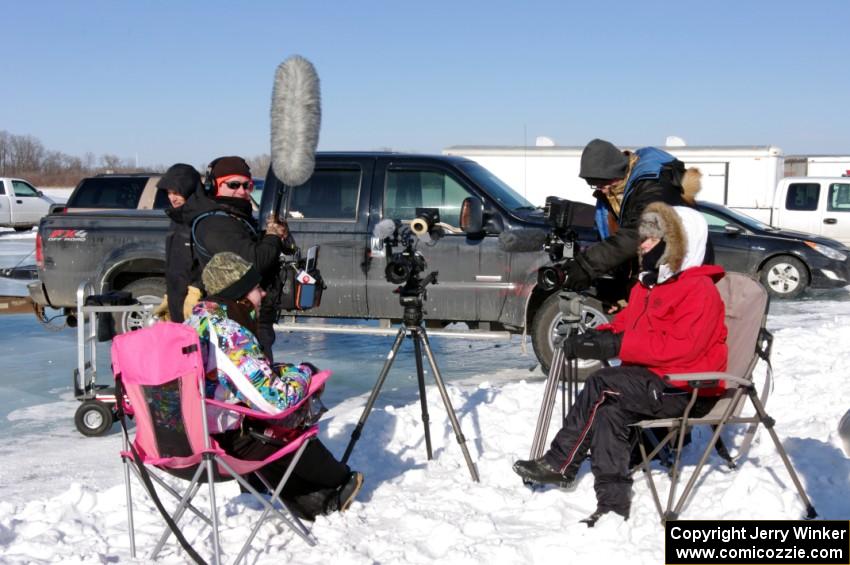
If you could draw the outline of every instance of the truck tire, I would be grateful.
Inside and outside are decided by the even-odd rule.
[[[535,314],[532,323],[532,346],[544,373],[548,374],[553,354],[554,339],[557,334],[558,327],[563,323],[562,315],[559,308],[558,292],[548,297],[541,305]],[[609,317],[605,312],[601,302],[592,298],[585,298],[581,317],[585,327],[594,327],[608,322]],[[578,359],[579,379],[584,380],[589,374],[601,367],[601,362],[594,360],[584,360]]]
[[[775,257],[767,261],[759,273],[760,279],[772,297],[790,299],[798,297],[809,285],[809,272],[803,262],[792,256],[784,255]]]
[[[133,281],[120,289],[131,293],[133,297],[143,304],[150,304],[159,305],[165,295],[166,280],[161,277],[147,277]],[[137,313],[123,313],[115,315],[115,329],[117,334],[135,330],[145,327],[148,318]]]

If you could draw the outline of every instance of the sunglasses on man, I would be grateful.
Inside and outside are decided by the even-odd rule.
[[[223,183],[227,187],[232,190],[236,190],[243,187],[246,191],[251,191],[254,189],[254,185],[252,181],[246,181],[242,182],[233,180]]]

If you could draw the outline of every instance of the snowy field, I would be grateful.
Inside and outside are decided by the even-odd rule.
[[[365,487],[348,513],[319,518],[312,528],[320,543],[313,549],[287,531],[270,525],[261,530],[247,563],[428,563],[477,564],[578,562],[663,564],[663,534],[644,478],[636,476],[631,519],[606,516],[592,530],[577,522],[595,510],[592,475],[584,467],[576,493],[551,489],[532,493],[511,471],[511,462],[528,454],[544,382],[518,344],[434,340],[436,354],[482,482],[473,484],[434,385],[428,388],[435,458],[427,462],[408,343],[353,453],[351,465],[365,474]],[[0,384],[0,563],[107,563],[130,562],[118,427],[105,437],[84,439],[74,428],[72,418],[78,404],[71,393],[70,376],[75,360],[75,336],[69,329],[54,333],[39,326],[31,315],[0,316],[0,352],[3,369]],[[835,427],[849,405],[846,367],[850,366],[850,291],[843,289],[811,294],[801,301],[774,302],[768,324],[774,335],[775,386],[767,408],[813,502],[822,518],[850,520],[850,460],[843,454]],[[281,335],[276,348],[278,359],[311,360],[336,372],[325,398],[331,409],[322,422],[321,441],[341,456],[392,339],[375,337]],[[797,519],[804,510],[767,435],[760,432],[747,460],[733,473],[711,460],[714,470],[702,481],[682,517],[693,519]],[[230,485],[222,485],[223,540],[229,561],[260,511]],[[149,549],[161,530],[158,514],[135,487],[137,544]],[[0,233],[0,267],[20,260],[35,234]],[[191,519],[183,530],[203,555],[209,555],[210,537]],[[160,557],[163,563],[187,563],[185,552],[170,544]],[[686,459],[693,465],[697,450],[686,448]],[[735,444],[741,437],[729,432],[726,442]],[[705,432],[695,435],[696,446],[705,441]],[[21,287],[0,287],[2,295]]]

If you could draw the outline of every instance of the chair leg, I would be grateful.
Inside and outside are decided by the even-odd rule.
[[[748,394],[760,420],[764,425],[768,432],[782,460],[784,465],[802,500],[806,509],[806,519],[813,519],[817,517],[817,512],[807,496],[796,472],[791,463],[789,458],[776,433],[774,427],[775,421],[767,414],[761,401],[758,397],[754,388],[750,387]]]
[[[663,512],[659,496],[652,477],[650,466],[651,458],[647,455],[645,447],[642,442],[638,443],[642,458],[642,467],[648,483],[659,517],[663,517]]]
[[[220,565],[221,552],[221,548],[215,490],[215,483],[214,464],[215,460],[214,456],[206,453],[205,458],[206,460],[205,465],[207,472],[207,477],[209,485],[210,497],[210,503],[212,523],[214,552],[213,555],[213,564]]]
[[[712,451],[722,431],[723,427],[730,417],[733,409],[737,403],[737,400],[729,403],[720,420],[722,423],[718,424],[696,467],[692,473],[686,486],[674,509],[670,514],[672,519],[676,519],[680,513],[687,499],[695,485],[701,471]]]
[[[176,524],[180,519],[187,508],[195,508],[190,504],[194,497],[200,489],[200,477],[204,470],[203,465],[199,465],[190,483],[182,496],[155,475],[151,475],[156,481],[174,496],[179,499],[178,505],[175,511],[172,515],[172,519]],[[155,559],[166,543],[172,532],[170,528],[166,526],[158,542],[152,552],[150,558]],[[209,523],[209,518],[204,516],[205,521]],[[195,509],[196,514],[200,512]]]
[[[126,498],[130,547],[131,558],[136,559],[136,550],[134,530],[134,525],[132,505],[132,498],[129,467],[130,463],[126,457],[122,457],[124,469],[123,470],[124,474]]]
[[[246,554],[253,540],[263,523],[272,511],[277,515],[297,534],[309,545],[314,546],[316,542],[309,533],[305,534],[283,514],[278,510],[269,502],[262,497],[251,485],[229,467],[226,462],[219,460],[219,463],[233,476],[239,480],[240,484],[244,484],[261,503],[264,507],[264,511],[253,527],[251,532],[242,547],[233,565],[238,565]],[[288,480],[307,446],[308,441],[304,441],[294,455],[278,485],[272,494],[272,500],[278,499],[283,487]]]

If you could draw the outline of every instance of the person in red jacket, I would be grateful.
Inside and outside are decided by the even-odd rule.
[[[714,284],[725,275],[721,266],[702,265],[708,227],[700,213],[690,208],[652,203],[642,213],[639,228],[641,269],[638,282],[631,291],[628,304],[611,323],[569,338],[565,345],[566,356],[588,359],[620,358],[621,366],[601,368],[589,377],[547,452],[540,459],[516,461],[513,468],[518,475],[534,483],[558,485],[569,490],[575,488],[579,468],[589,451],[598,508],[586,521],[590,527],[605,513],[612,511],[628,519],[631,495],[629,426],[645,418],[675,417],[683,414],[691,391],[687,383],[662,379],[667,374],[725,370],[727,361],[725,307]],[[717,395],[723,388],[700,389],[700,395]]]

